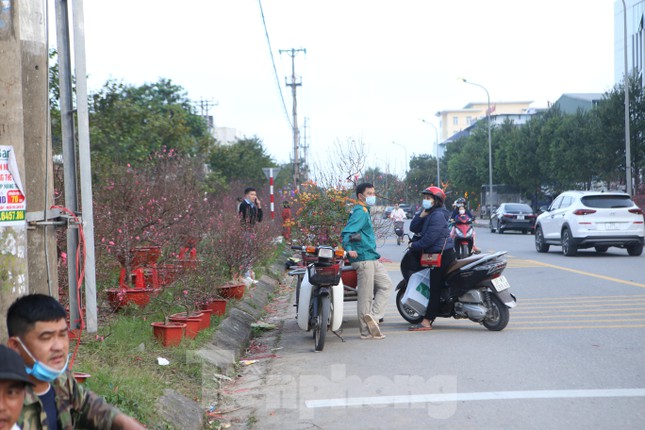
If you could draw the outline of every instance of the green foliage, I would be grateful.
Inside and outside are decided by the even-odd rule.
[[[101,90],[91,96],[90,103],[90,131],[94,159],[102,163],[125,162],[135,164],[146,161],[150,154],[168,148],[184,155],[195,155],[207,152],[215,140],[209,135],[204,119],[194,113],[184,90],[167,79],[162,79],[157,82],[136,87],[113,81],[108,81]]]
[[[246,181],[247,186],[254,186],[258,188],[267,181],[262,169],[269,167],[278,167],[277,165],[267,153],[260,139],[256,137],[241,139],[232,144],[219,144],[213,147],[208,158],[207,163],[211,172],[208,178],[209,185],[213,189],[225,189],[231,182],[242,180]]]

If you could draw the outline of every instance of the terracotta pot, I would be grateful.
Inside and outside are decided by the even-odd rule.
[[[219,287],[219,294],[225,298],[241,300],[243,298],[245,290],[246,285],[242,283],[235,285],[227,285]]]
[[[91,375],[86,373],[80,372],[73,372],[73,376],[75,380],[79,383],[84,383],[87,378],[91,377]]]
[[[146,306],[150,301],[151,297],[158,291],[150,288],[142,289],[136,288],[138,289],[112,289],[106,290],[108,300],[113,310],[115,311],[129,303],[133,303],[142,308]]]
[[[184,323],[186,324],[186,331],[185,336],[192,339],[196,337],[202,327],[202,320],[203,314],[201,313],[192,314],[190,317],[186,317],[186,312],[175,314],[170,316],[169,321],[173,322]]]
[[[162,322],[154,322],[150,324],[153,328],[154,337],[161,342],[163,346],[175,346],[179,345],[185,333],[187,326],[185,323],[177,323],[173,322],[166,324]]]
[[[225,314],[226,310],[227,300],[225,299],[212,299],[202,305],[202,309],[208,309],[212,310],[212,314],[216,316],[220,316]]]

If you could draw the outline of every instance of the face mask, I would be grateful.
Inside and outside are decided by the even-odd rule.
[[[433,204],[433,202],[434,201],[425,199],[422,201],[422,205],[424,209],[428,209],[432,208]]]
[[[465,210],[464,209],[460,209],[459,212],[459,214],[463,215],[464,213],[465,215]]]
[[[27,374],[32,376],[37,379],[41,381],[50,383],[52,382],[66,371],[69,361],[69,354],[64,366],[61,370],[57,370],[45,365],[34,358],[34,357],[19,338],[18,339],[24,350],[34,361],[34,365],[30,368],[25,366]]]
[[[374,206],[376,202],[376,196],[366,196],[366,198],[365,203],[369,206]]]

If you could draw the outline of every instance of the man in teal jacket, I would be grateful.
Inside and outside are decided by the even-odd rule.
[[[383,317],[392,285],[391,281],[384,266],[379,260],[380,256],[376,251],[376,242],[369,208],[375,204],[376,195],[374,186],[368,182],[357,185],[356,194],[358,202],[353,208],[347,224],[342,232],[343,246],[348,254],[350,263],[357,273],[357,307],[361,339],[381,339],[385,338],[378,325],[378,320]]]

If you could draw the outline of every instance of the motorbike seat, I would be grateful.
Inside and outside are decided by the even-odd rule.
[[[466,258],[456,260],[446,269],[445,276],[456,271],[463,267],[480,259],[487,254],[476,254],[478,255],[473,255]]]

